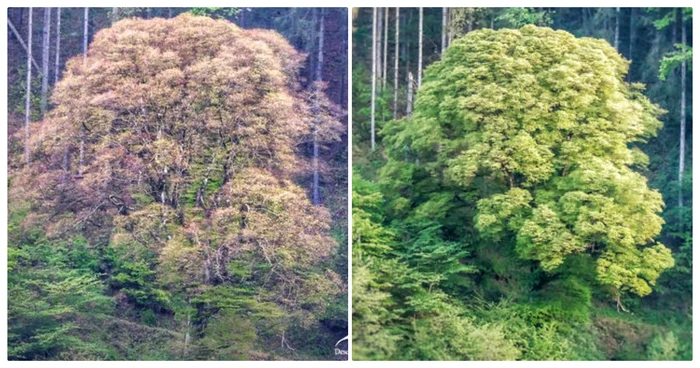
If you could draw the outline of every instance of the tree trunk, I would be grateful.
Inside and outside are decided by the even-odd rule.
[[[83,40],[83,65],[86,66],[88,43],[88,32],[89,12],[89,8],[85,7],[84,10],[84,24],[83,31],[84,29]],[[78,175],[81,176],[82,174],[82,168],[84,160],[85,133],[85,129],[83,128],[80,145],[79,152],[79,156]]]
[[[404,56],[406,61],[405,64],[405,74],[407,78],[410,71],[411,71],[410,67],[411,67],[410,63],[411,49],[411,41],[412,39],[408,33],[405,33],[406,42],[404,44]],[[407,10],[408,16],[404,18],[404,29],[408,29],[410,23],[411,23],[413,14],[410,8]]]
[[[50,54],[50,35],[51,13],[51,8],[44,8],[43,40],[42,41],[42,75],[41,98],[41,106],[40,104],[42,118],[47,111],[49,76]]]
[[[84,8],[84,24],[83,31],[84,29],[83,40],[83,51],[84,61],[87,57],[88,41],[88,32],[89,12],[89,8],[85,7],[87,8]]]
[[[29,10],[27,48],[27,66],[26,89],[25,114],[25,142],[24,147],[25,163],[29,165],[30,159],[29,138],[31,99],[31,83],[32,61],[32,32],[33,10],[30,6]]]
[[[55,84],[57,83],[59,78],[60,72],[60,52],[61,30],[61,7],[57,8],[56,16],[57,20],[56,27],[56,44],[55,49],[56,47],[55,54]]]
[[[616,10],[615,32],[614,45],[615,49],[619,52],[619,46],[620,16],[621,12],[620,11],[620,7],[617,7]]]
[[[398,116],[397,103],[398,105],[398,89],[399,67],[399,56],[400,36],[400,8],[396,6],[395,15],[395,45],[394,76],[394,90],[393,113],[393,119],[396,120]]]
[[[376,84],[377,62],[377,8],[374,6],[373,11],[372,43],[372,79],[371,114],[371,150],[374,151],[375,149],[375,124]]]
[[[377,18],[378,23],[377,30],[377,51],[376,49],[377,55],[377,77],[380,81],[382,78],[382,44],[383,22],[383,8],[379,7],[377,11],[378,11],[378,20]]]
[[[408,73],[407,100],[406,114],[409,118],[412,114],[413,91],[413,86],[414,82],[413,75],[411,72]]]
[[[423,9],[422,6],[419,10],[419,40],[418,63],[418,78],[417,76],[418,82],[417,84],[420,89],[422,79],[422,70],[423,48]]]
[[[630,8],[629,34],[629,45],[628,58],[631,62],[628,72],[627,77],[629,83],[632,79],[632,68],[634,64],[633,51],[633,47],[635,40],[635,23],[634,25],[635,8]]]
[[[382,89],[384,90],[386,87],[388,63],[388,40],[389,18],[389,9],[387,6],[384,10],[385,15],[384,22],[384,35],[383,60],[382,83]]]
[[[683,177],[685,161],[686,119],[686,73],[687,63],[684,57],[681,63],[681,93],[680,116],[680,141],[679,164],[679,173],[678,177],[679,183],[679,197],[678,199],[679,207],[683,208]],[[683,21],[683,17],[682,10],[680,10],[681,13],[679,21],[681,29],[681,43],[684,48],[686,44],[686,30]]]
[[[441,54],[444,54],[447,44],[447,7],[443,7],[442,10],[442,25],[441,50]]]
[[[447,20],[448,36],[447,45],[449,46],[452,42],[454,36],[453,32],[452,21],[452,12],[450,8],[446,8],[448,9],[448,22]]]
[[[318,38],[318,61],[316,67],[316,78],[317,83],[316,100],[315,102],[316,122],[314,126],[313,137],[313,195],[312,200],[315,205],[320,204],[319,173],[319,162],[318,126],[320,122],[320,110],[319,97],[322,92],[320,87],[322,79],[323,57],[324,35],[325,30],[324,25],[324,10],[322,7],[320,10]]]

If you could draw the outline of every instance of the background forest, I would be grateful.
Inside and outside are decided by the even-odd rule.
[[[347,334],[347,8],[9,8],[8,13],[8,185],[9,189],[8,260],[8,352],[10,360],[223,360],[347,359],[333,353],[334,344]]]
[[[353,359],[365,360],[688,360],[692,358],[692,17],[690,8],[357,8],[353,10]]]

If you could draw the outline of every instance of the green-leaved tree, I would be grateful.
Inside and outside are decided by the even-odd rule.
[[[535,261],[544,272],[554,272],[571,255],[579,253],[593,257],[597,282],[619,302],[621,293],[628,292],[643,296],[649,294],[659,275],[674,264],[669,248],[654,241],[664,224],[659,214],[665,205],[659,192],[648,188],[646,179],[637,171],[645,167],[649,159],[636,145],[655,135],[662,125],[658,118],[664,111],[641,94],[645,86],[624,82],[629,63],[604,40],[576,37],[566,32],[528,25],[520,29],[482,30],[472,32],[450,45],[442,60],[429,66],[418,94],[413,118],[387,125],[384,134],[393,161],[430,175],[432,184],[413,188],[432,200],[447,196],[450,202],[474,207],[471,215],[461,219],[463,226],[476,228],[481,242],[511,246],[520,259]]]

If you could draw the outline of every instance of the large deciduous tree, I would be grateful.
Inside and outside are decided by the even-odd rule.
[[[294,182],[309,166],[297,150],[313,136],[321,144],[337,137],[338,128],[332,106],[315,85],[308,93],[297,83],[303,57],[276,32],[264,30],[244,30],[227,21],[184,14],[172,19],[122,20],[96,34],[85,59],[82,55],[70,59],[51,99],[55,107],[33,131],[30,142],[35,161],[14,177],[10,196],[34,204],[28,222],[43,225],[48,237],[83,236],[92,244],[120,251],[116,254],[154,263],[158,284],[172,292],[185,292],[191,298],[211,288],[245,281],[265,290],[257,301],[267,300],[290,310],[322,308],[324,303],[314,301],[342,292],[333,271],[317,271],[316,266],[330,255],[337,243],[329,236],[330,220],[328,209],[312,205],[304,189]],[[83,161],[79,176],[63,170],[66,151],[70,162]]]
[[[649,160],[636,145],[655,135],[662,125],[658,118],[664,112],[642,95],[643,85],[626,83],[624,79],[629,63],[605,41],[588,38],[577,38],[566,32],[526,25],[519,30],[479,30],[455,41],[446,51],[442,59],[427,68],[411,119],[390,124],[387,128],[393,160],[402,161],[408,143],[417,165],[439,182],[439,186],[422,184],[423,196],[431,201],[472,203],[473,218],[463,218],[464,226],[476,228],[483,242],[510,245],[521,259],[534,261],[546,272],[556,271],[572,254],[588,255],[595,263],[595,278],[619,302],[620,293],[629,292],[642,296],[649,294],[659,275],[674,263],[670,250],[654,240],[661,231],[663,220],[659,215],[664,205],[661,195],[647,186],[647,180],[634,168],[643,168]],[[415,211],[428,211],[425,205]]]

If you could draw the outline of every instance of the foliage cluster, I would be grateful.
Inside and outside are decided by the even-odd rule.
[[[184,14],[172,19],[125,19],[95,34],[86,59],[72,57],[52,95],[53,110],[31,128],[31,163],[12,172],[9,192],[13,224],[10,247],[10,359],[252,359],[329,357],[335,340],[327,325],[344,326],[345,280],[333,270],[337,241],[330,235],[331,215],[325,207],[312,205],[297,179],[306,175],[309,165],[300,151],[313,135],[323,146],[338,141],[343,129],[338,109],[319,88],[303,89],[298,80],[304,57],[279,34],[268,30],[245,30],[225,20]],[[150,335],[142,345],[136,340]]]

